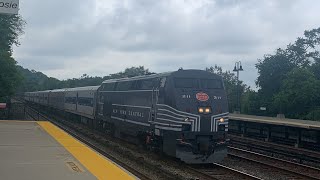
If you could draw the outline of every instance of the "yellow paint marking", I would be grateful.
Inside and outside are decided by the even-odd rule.
[[[99,179],[107,179],[111,180],[116,179],[116,180],[129,179],[135,179],[133,176],[113,163],[112,161],[108,160],[101,155],[91,149],[74,138],[69,135],[65,132],[49,122],[36,122],[44,129],[53,137],[78,160],[84,166],[95,176]]]
[[[36,121],[32,121],[18,120],[0,120],[0,122],[20,122],[27,123],[34,122],[38,122]]]

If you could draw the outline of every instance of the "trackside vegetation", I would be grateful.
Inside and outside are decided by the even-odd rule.
[[[13,95],[15,92],[17,87],[22,80],[22,76],[18,72],[15,59],[12,56],[12,49],[13,45],[20,45],[18,37],[23,34],[23,29],[26,23],[19,15],[6,15],[0,14],[0,101],[2,102],[7,100],[9,96]]]

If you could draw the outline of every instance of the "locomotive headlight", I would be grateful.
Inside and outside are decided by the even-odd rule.
[[[199,113],[203,114],[207,114],[211,113],[211,108],[209,107],[199,107],[198,110]]]
[[[220,118],[219,122],[220,121],[222,123],[225,121],[224,118]]]

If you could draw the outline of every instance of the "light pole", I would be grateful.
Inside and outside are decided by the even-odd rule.
[[[240,92],[239,87],[239,72],[242,71],[243,71],[243,70],[242,66],[241,61],[237,61],[239,62],[236,62],[233,70],[235,72],[237,72],[237,105],[235,113],[240,113],[240,94],[239,90]]]

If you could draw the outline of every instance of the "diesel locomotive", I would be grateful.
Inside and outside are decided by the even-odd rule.
[[[178,71],[127,78],[106,80],[100,86],[96,86],[54,90],[35,92],[29,92],[25,93],[25,100],[34,103],[47,107],[54,108],[77,117],[82,122],[102,131],[110,132],[117,137],[122,138],[134,137],[141,143],[150,149],[160,151],[170,156],[176,157],[189,164],[195,164],[219,162],[227,155],[227,145],[228,141],[226,135],[228,128],[228,106],[226,93],[223,82],[222,77],[215,74],[200,70],[178,70]]]

